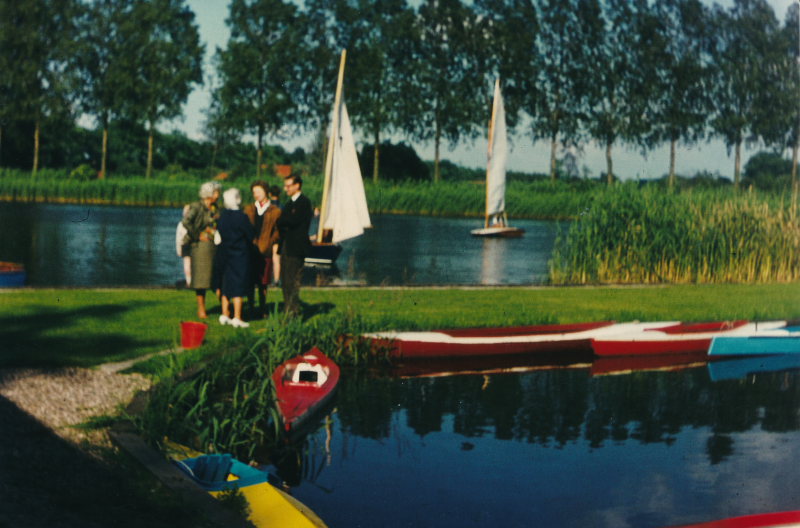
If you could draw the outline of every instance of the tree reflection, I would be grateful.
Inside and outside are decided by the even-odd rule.
[[[454,433],[467,438],[491,434],[497,439],[520,441],[558,447],[583,440],[594,450],[610,442],[673,443],[683,428],[708,427],[713,435],[706,446],[711,463],[719,463],[734,452],[732,433],[743,432],[758,427],[767,432],[784,432],[800,430],[800,385],[797,371],[764,373],[741,380],[712,382],[705,367],[672,372],[634,372],[626,375],[590,377],[586,370],[547,370],[517,375],[431,377],[401,380],[349,374],[343,377],[338,400],[338,415],[343,427],[353,435],[374,439],[388,438],[391,433],[391,420],[396,413],[403,412],[409,428],[421,437],[441,430],[446,417],[452,417]]]

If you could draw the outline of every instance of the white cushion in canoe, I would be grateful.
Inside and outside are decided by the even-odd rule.
[[[292,376],[292,382],[297,383],[306,380],[301,380],[301,372],[315,372],[317,375],[317,379],[316,384],[321,386],[327,379],[327,375],[322,366],[318,364],[314,365],[313,366],[307,363],[301,363],[296,366]]]

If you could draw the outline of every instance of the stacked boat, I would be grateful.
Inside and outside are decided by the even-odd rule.
[[[662,322],[637,322],[617,323],[613,321],[478,329],[452,329],[422,332],[381,332],[364,335],[374,346],[387,349],[391,358],[410,359],[483,356],[550,352],[562,350],[590,349],[599,357],[704,354],[711,356],[725,356],[800,353],[800,321],[751,322],[738,320],[706,323]]]

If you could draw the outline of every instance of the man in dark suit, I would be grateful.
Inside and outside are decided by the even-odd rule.
[[[301,193],[302,181],[299,175],[293,174],[285,179],[284,189],[289,199],[282,209],[281,215],[276,221],[276,226],[279,232],[280,240],[279,250],[280,258],[280,276],[285,306],[285,313],[297,314],[299,309],[299,297],[300,279],[304,264],[304,260],[311,250],[311,244],[308,233],[313,213],[310,200]]]

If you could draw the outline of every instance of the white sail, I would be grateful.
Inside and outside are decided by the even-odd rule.
[[[486,217],[504,212],[505,208],[505,196],[506,164],[508,151],[505,114],[498,79],[496,81],[494,91],[492,132],[490,137],[489,156],[487,167],[487,192]]]
[[[333,235],[332,242],[336,243],[363,234],[364,228],[371,227],[364,188],[351,127],[343,97],[340,106],[337,126],[338,130],[334,132],[333,161],[331,171],[329,192],[323,227],[332,230]]]

